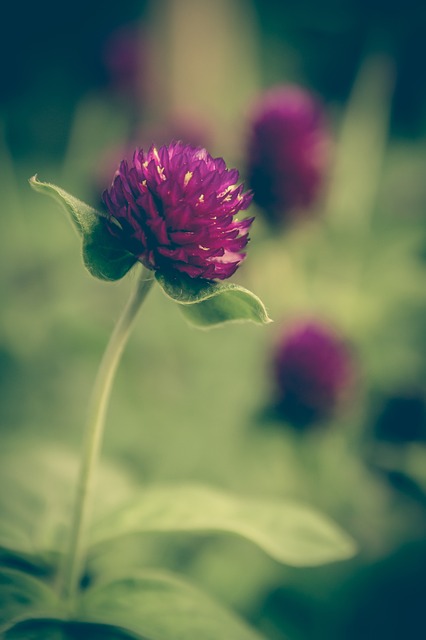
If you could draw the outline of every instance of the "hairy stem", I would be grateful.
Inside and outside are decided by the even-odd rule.
[[[153,283],[153,279],[144,270],[113,331],[101,362],[93,390],[89,411],[84,443],[81,460],[70,532],[69,548],[65,560],[63,579],[63,593],[66,598],[72,601],[78,589],[84,562],[85,548],[85,530],[90,505],[94,473],[100,449],[110,395],[112,386],[119,362],[139,309]]]

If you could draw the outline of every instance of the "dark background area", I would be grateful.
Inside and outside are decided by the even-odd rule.
[[[1,87],[0,106],[6,125],[7,138],[13,154],[19,156],[41,149],[48,154],[61,154],[66,140],[66,134],[75,106],[83,95],[101,87],[106,81],[101,53],[104,41],[119,25],[143,18],[147,8],[146,0],[129,0],[119,3],[76,1],[61,5],[53,1],[13,3],[3,9],[0,30]],[[362,56],[369,50],[387,51],[394,60],[396,68],[396,85],[393,104],[392,133],[412,137],[424,133],[426,117],[426,83],[423,78],[426,58],[426,4],[418,0],[396,3],[381,0],[341,2],[336,0],[318,3],[311,0],[274,2],[256,0],[255,5],[262,42],[275,43],[275,48],[263,47],[264,80],[268,82],[268,56],[279,56],[281,42],[294,49],[307,83],[327,100],[344,101],[347,97]],[[36,131],[49,119],[50,139],[40,139]],[[278,62],[273,73],[280,72]]]

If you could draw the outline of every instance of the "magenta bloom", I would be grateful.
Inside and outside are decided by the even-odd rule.
[[[345,344],[332,330],[315,322],[308,322],[295,325],[290,331],[285,333],[277,346],[274,364],[277,393],[277,407],[280,414],[291,423],[298,427],[304,427],[330,416],[342,394],[347,388],[352,376],[352,364],[349,352]]]
[[[324,113],[319,103],[306,91],[296,86],[277,86],[264,93],[253,107],[250,120],[250,128],[247,147],[247,164],[248,182],[254,193],[254,200],[274,222],[282,221],[313,204],[318,196],[328,165],[329,136],[325,124]]]
[[[234,273],[245,256],[243,251],[248,241],[248,230],[254,218],[238,220],[233,217],[249,206],[253,195],[243,192],[243,185],[237,185],[239,174],[236,169],[228,170],[223,158],[212,158],[205,149],[192,147],[178,141],[157,149],[153,145],[146,154],[141,148],[135,151],[132,162],[122,161],[110,189],[104,192],[103,199],[111,217],[107,224],[110,233],[119,239],[125,249],[136,256],[141,263],[149,269],[172,273],[183,273],[191,277],[211,280],[228,278]]]
[[[146,60],[147,56],[146,43],[139,25],[135,24],[129,24],[119,28],[111,34],[105,44],[103,51],[103,62],[112,91],[123,98],[140,105],[141,99],[145,93],[146,73]]]

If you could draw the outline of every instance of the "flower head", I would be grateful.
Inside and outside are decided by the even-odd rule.
[[[254,200],[273,222],[282,221],[313,204],[319,193],[328,163],[329,136],[326,128],[323,110],[317,100],[308,92],[296,86],[276,86],[265,92],[254,105],[250,119],[247,149],[247,162],[248,182],[254,193]]]
[[[245,256],[243,250],[248,241],[248,230],[254,218],[247,218],[240,221],[233,218],[239,211],[248,208],[252,197],[250,193],[243,193],[243,185],[236,185],[239,175],[236,169],[228,170],[223,159],[211,157],[205,149],[192,147],[178,141],[158,149],[153,145],[146,154],[141,148],[135,151],[132,162],[122,161],[109,190],[104,191],[103,199],[111,217],[107,222],[107,227],[111,234],[118,238],[124,248],[134,255],[149,269],[172,273],[180,272],[192,278],[200,278],[208,280],[225,279],[233,274]]]
[[[312,321],[297,324],[282,336],[278,344],[274,361],[275,379],[277,390],[277,409],[284,418],[297,427],[304,427],[326,418],[331,414],[342,393],[346,389],[351,378],[351,359],[346,345],[331,329]]]

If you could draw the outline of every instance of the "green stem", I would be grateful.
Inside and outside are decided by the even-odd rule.
[[[77,591],[84,561],[84,540],[86,523],[90,504],[94,472],[100,448],[111,390],[117,368],[138,311],[154,281],[144,270],[114,329],[99,368],[92,395],[80,467],[70,534],[69,548],[65,561],[63,581],[63,589],[65,598],[72,602]]]

